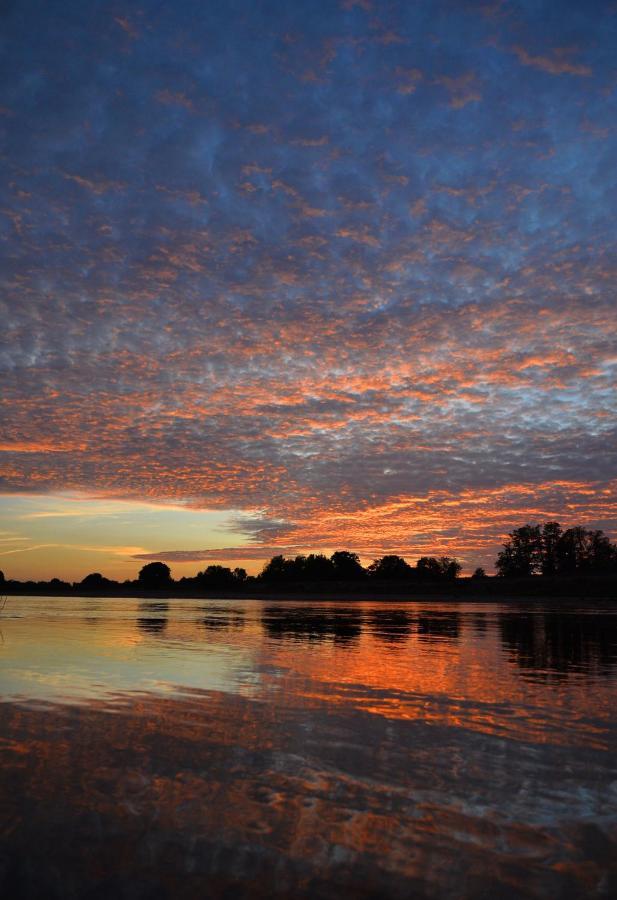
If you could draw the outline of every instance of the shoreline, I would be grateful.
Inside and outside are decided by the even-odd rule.
[[[148,601],[217,600],[230,601],[249,600],[267,602],[296,602],[300,603],[323,602],[351,603],[360,602],[398,603],[429,602],[461,603],[520,602],[544,602],[548,600],[565,603],[587,603],[591,601],[617,602],[617,579],[598,577],[596,578],[541,581],[523,581],[517,582],[490,578],[481,584],[471,579],[462,580],[454,585],[425,584],[413,586],[375,585],[372,591],[367,585],[333,586],[315,585],[259,588],[254,586],[245,590],[217,588],[195,591],[174,588],[158,591],[126,588],[105,591],[61,590],[53,591],[43,585],[38,591],[35,585],[22,586],[18,589],[7,584],[0,586],[0,593],[8,598],[31,597],[99,599],[132,599]]]

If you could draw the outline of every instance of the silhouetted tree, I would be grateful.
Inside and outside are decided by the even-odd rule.
[[[495,564],[499,575],[505,577],[525,577],[535,574],[540,570],[542,555],[541,526],[528,524],[512,531],[509,535],[509,540],[503,545],[503,549],[499,554]]]
[[[567,530],[561,537],[558,548],[559,560],[559,572],[565,574],[571,574],[584,568],[588,558],[587,547],[587,534],[581,526],[576,526]]]
[[[442,568],[443,575],[446,580],[453,580],[459,577],[462,567],[458,560],[448,557],[441,557],[440,561]]]
[[[416,564],[416,570],[420,578],[431,580],[453,580],[460,574],[461,566],[456,560],[449,557],[421,557]]]
[[[551,521],[543,524],[541,536],[541,571],[543,575],[555,575],[558,571],[558,548],[562,533],[561,525],[557,522]]]
[[[171,575],[170,568],[165,564],[161,562],[153,562],[145,565],[140,571],[138,577],[138,581],[140,586],[150,589],[163,589],[169,586],[171,582]]]
[[[202,572],[198,572],[195,579],[200,585],[207,586],[222,586],[234,584],[234,577],[230,568],[219,565],[210,565]]]
[[[304,558],[302,569],[298,574],[303,575],[307,580],[316,581],[320,581],[331,580],[334,576],[334,566],[331,560],[322,554],[310,554]]]
[[[593,531],[587,530],[578,525],[565,531],[561,536],[556,548],[557,562],[557,571],[561,574],[573,574],[579,572],[587,572],[599,574],[606,573],[615,567],[617,556],[616,548],[612,545],[607,537],[601,530]]]
[[[472,579],[482,579],[487,577],[486,574],[485,569],[481,567],[477,567],[474,571],[473,576],[472,574]]]
[[[260,575],[261,579],[272,582],[279,581],[287,581],[291,579],[295,573],[297,567],[295,560],[288,560],[282,555],[277,555],[270,560],[264,567]],[[304,559],[300,557],[296,559]]]
[[[0,584],[4,583],[5,579],[4,573],[1,570],[0,572]]]
[[[335,576],[340,579],[351,580],[361,578],[366,574],[364,569],[360,563],[359,556],[355,553],[347,551],[337,551],[330,557],[334,570]]]
[[[78,587],[84,590],[91,591],[98,591],[106,589],[112,583],[100,573],[89,573],[79,584]]]
[[[588,532],[588,557],[591,569],[598,574],[613,572],[617,573],[617,546],[611,543],[602,530]]]
[[[416,570],[419,576],[423,579],[430,579],[432,580],[441,578],[441,568],[436,557],[425,557],[419,558],[416,564]]]
[[[56,592],[67,591],[71,589],[71,584],[60,579],[55,577],[50,580],[49,585],[50,589]]]
[[[322,554],[309,554],[308,556],[299,555],[292,559],[286,559],[281,555],[273,557],[263,568],[260,578],[266,581],[284,581],[288,582],[304,580],[313,581],[324,581],[334,578],[335,570],[332,561]]]
[[[368,568],[368,573],[372,578],[387,579],[399,579],[409,577],[413,569],[409,565],[403,558],[396,555],[390,554],[374,561]]]
[[[247,572],[242,568],[236,568],[232,570],[228,567],[213,564],[209,566],[202,572],[198,572],[194,579],[181,579],[180,584],[184,587],[197,583],[197,586],[207,587],[218,586],[228,586],[237,585],[243,583],[247,580]]]
[[[540,573],[546,576],[584,574],[606,574],[617,571],[617,549],[601,530],[588,530],[580,526],[574,526],[563,532],[559,523],[551,521],[541,526],[526,525],[511,532],[496,562],[498,573],[503,576],[523,577]]]

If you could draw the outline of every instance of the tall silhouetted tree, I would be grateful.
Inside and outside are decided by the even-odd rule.
[[[1,570],[0,572],[0,584],[4,583],[5,579],[4,573]]]
[[[593,570],[599,574],[613,572],[617,572],[617,546],[611,543],[602,530],[588,532],[589,537],[588,550],[590,566]]]
[[[333,565],[335,576],[340,579],[351,580],[361,578],[366,574],[364,569],[360,563],[359,556],[355,553],[347,551],[336,551],[330,558]]]
[[[607,536],[600,530],[593,531],[584,529],[580,525],[566,530],[561,536],[557,546],[558,570],[559,574],[571,574],[579,572],[587,572],[599,574],[607,573],[614,569],[617,558],[617,548],[611,544]]]
[[[566,530],[561,536],[558,545],[558,569],[560,574],[572,574],[584,568],[587,561],[587,532],[580,526],[576,526]]]
[[[157,561],[145,565],[139,572],[138,579],[140,586],[150,589],[163,589],[168,587],[171,583],[171,574],[170,569],[166,564]]]
[[[482,579],[487,577],[486,574],[485,569],[481,567],[477,567],[474,571],[472,576],[470,576],[474,579]]]
[[[562,535],[562,529],[558,522],[552,521],[544,523],[541,534],[541,571],[543,575],[555,575],[558,571],[558,548],[560,539]]]
[[[532,525],[528,524],[512,531],[509,535],[509,539],[503,546],[496,561],[496,567],[500,576],[507,577],[527,577],[537,573],[541,569],[542,549],[541,530],[539,525]]]

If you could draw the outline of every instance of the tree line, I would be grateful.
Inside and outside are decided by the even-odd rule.
[[[381,557],[367,567],[363,567],[357,554],[349,551],[337,551],[329,557],[323,554],[298,555],[290,559],[278,554],[265,564],[259,576],[249,576],[244,568],[231,568],[216,564],[210,565],[195,575],[173,580],[169,566],[159,561],[148,563],[142,567],[136,579],[119,582],[107,578],[98,572],[90,573],[79,582],[69,583],[56,578],[48,582],[27,582],[5,581],[0,571],[0,589],[3,583],[5,588],[36,591],[47,587],[55,593],[76,590],[90,593],[101,592],[167,590],[173,588],[182,592],[216,589],[229,590],[245,589],[252,586],[274,587],[307,584],[326,584],[417,581],[445,582],[452,581],[460,575],[461,565],[457,560],[449,557],[421,557],[413,567],[402,557],[392,554]]]
[[[612,543],[602,530],[588,530],[579,525],[563,530],[558,522],[550,521],[543,524],[527,524],[512,531],[498,555],[495,565],[498,575],[504,577],[557,576],[617,574],[617,545]]]
[[[364,568],[357,553],[340,549],[329,556],[318,554],[272,557],[257,576],[249,576],[244,568],[211,564],[194,576],[173,580],[169,566],[159,561],[148,563],[142,567],[136,579],[119,582],[107,578],[97,572],[88,574],[82,581],[71,583],[55,578],[48,582],[28,582],[6,581],[0,571],[0,592],[13,590],[20,593],[49,591],[55,593],[78,591],[91,593],[168,590],[172,588],[181,592],[197,592],[215,589],[234,591],[256,587],[262,589],[325,585],[363,585],[404,584],[451,583],[460,577],[461,565],[456,558],[445,556],[423,556],[412,566],[402,556],[386,554]],[[496,574],[504,579],[541,576],[554,578],[583,575],[617,575],[617,548],[601,530],[589,530],[579,525],[564,529],[555,520],[540,524],[527,524],[511,531],[495,562]],[[483,568],[476,568],[472,579],[483,579],[487,577]]]
[[[415,578],[422,580],[453,580],[459,576],[462,568],[458,561],[450,557],[421,557],[414,566],[409,565],[404,558],[393,554],[384,555],[365,568],[361,565],[359,555],[349,551],[337,551],[329,557],[322,554],[299,555],[293,558],[286,558],[282,555],[275,556],[266,564],[258,578],[267,583],[277,583],[304,580],[313,582],[326,581],[351,581],[368,579],[379,580],[397,580]]]
[[[402,557],[391,554],[379,558],[367,567],[363,567],[357,554],[349,551],[337,551],[329,557],[323,554],[298,555],[290,559],[278,554],[265,564],[260,574],[256,576],[249,576],[243,568],[230,568],[220,565],[211,565],[193,577],[184,577],[173,583],[169,566],[159,562],[148,563],[140,570],[136,585],[146,588],[159,589],[171,584],[182,589],[229,588],[252,585],[277,586],[296,585],[300,583],[342,583],[369,581],[397,581],[415,579],[422,581],[452,581],[460,575],[461,567],[457,560],[449,557],[421,557],[413,568]],[[88,576],[80,585],[94,587],[94,579],[102,576]]]

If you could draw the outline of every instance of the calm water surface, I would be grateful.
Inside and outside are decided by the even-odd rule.
[[[560,608],[556,604],[316,603],[174,600],[165,603],[115,599],[10,598],[0,620],[0,890],[6,898],[112,898],[329,897],[560,898],[617,897],[617,605]]]

